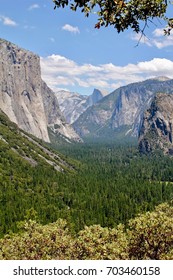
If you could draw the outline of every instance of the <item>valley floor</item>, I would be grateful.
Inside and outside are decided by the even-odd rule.
[[[33,147],[34,143],[21,146],[21,151],[16,143],[8,139],[12,139],[13,127],[10,132],[1,127],[0,170],[0,225],[1,245],[0,258],[5,259],[10,258],[9,248],[13,247],[14,253],[10,253],[12,258],[50,259],[48,258],[98,259],[102,257],[106,259],[147,258],[167,258],[171,256],[173,240],[171,235],[167,233],[166,227],[172,230],[172,211],[171,200],[173,196],[173,159],[160,154],[147,156],[139,154],[136,146],[109,144],[73,144],[53,147],[59,151],[56,160],[61,159],[60,164],[68,162],[63,172],[59,172],[52,166],[33,153],[33,148],[36,152],[40,147]],[[151,250],[158,250],[158,255],[153,251],[148,255],[141,252],[135,253],[134,250],[140,249],[140,245],[134,242],[143,242],[139,234],[142,230],[146,235],[148,244],[152,244],[153,240],[158,239],[160,234],[166,238],[162,245],[165,249],[159,253],[159,247]],[[32,155],[37,163],[35,167],[19,155],[22,153],[27,154],[28,158]],[[18,144],[28,140],[21,139],[18,132]],[[151,214],[151,225],[146,223]],[[148,238],[149,231],[150,225],[153,232]],[[20,153],[13,151],[14,146]],[[48,244],[45,248],[42,242]],[[159,203],[161,206],[154,210]],[[25,241],[24,251],[21,253]],[[77,248],[75,253],[72,248]],[[162,217],[162,223],[158,217]],[[85,242],[89,243],[85,248]]]

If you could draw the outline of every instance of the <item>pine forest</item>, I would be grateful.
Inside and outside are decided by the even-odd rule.
[[[173,158],[161,154],[141,155],[135,143],[128,144],[112,143],[88,143],[68,144],[64,145],[55,143],[48,146],[41,141],[23,132],[3,114],[1,114],[0,123],[0,242],[0,259],[168,259],[173,257],[173,241],[172,237],[173,227],[171,214],[173,210],[172,202],[173,196]]]

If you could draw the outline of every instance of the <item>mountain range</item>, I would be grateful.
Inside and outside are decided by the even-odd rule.
[[[140,259],[173,259],[173,242],[172,238],[173,224],[170,218],[173,213],[172,205],[173,159],[155,151],[161,149],[165,155],[173,155],[173,80],[163,77],[159,77],[138,83],[134,83],[120,88],[108,94],[95,88],[90,97],[64,91],[54,93],[41,78],[40,63],[39,57],[31,52],[20,48],[10,42],[0,39],[0,219],[0,259],[30,260],[71,259]],[[139,151],[136,146],[124,146],[116,145],[116,141],[130,140],[139,138]],[[98,142],[107,140],[114,142],[106,145]],[[87,139],[97,143],[87,144]],[[156,205],[155,212],[150,212]],[[155,273],[160,272],[156,266]],[[141,156],[140,152],[148,155]]]
[[[78,93],[75,93],[67,91],[60,91],[56,92],[56,97],[57,97],[60,108],[65,117],[66,121],[71,124],[77,120],[82,113],[86,111],[89,107],[95,104],[105,96],[109,93],[107,92],[102,90],[102,91],[98,89],[94,89],[93,93],[90,95],[82,95]]]
[[[19,128],[49,143],[53,141],[70,142],[78,142],[90,140],[95,141],[118,141],[136,139],[140,136],[140,144],[146,133],[144,127],[148,127],[146,123],[146,113],[152,105],[153,99],[159,94],[173,94],[173,80],[166,77],[158,77],[140,82],[133,83],[119,88],[111,93],[95,89],[91,95],[81,95],[78,93],[73,93],[66,91],[59,91],[54,93],[41,78],[40,59],[37,55],[29,51],[23,49],[5,40],[0,39],[0,108],[9,118],[13,122],[17,124]],[[168,102],[161,107],[166,111]],[[139,145],[144,148],[144,144]]]
[[[84,113],[80,115],[78,119],[72,124],[77,133],[84,139],[97,139],[104,138],[108,140],[110,137],[114,139],[120,139],[124,138],[129,139],[132,137],[137,138],[140,130],[141,124],[145,111],[150,107],[152,100],[157,93],[173,93],[173,80],[169,79],[166,77],[157,77],[159,78],[144,80],[146,81],[131,84],[119,88],[103,98],[95,104],[87,109]]]

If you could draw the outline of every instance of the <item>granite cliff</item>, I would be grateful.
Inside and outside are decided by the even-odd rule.
[[[86,105],[85,107],[87,96],[85,95],[80,95],[79,93],[66,91],[64,90],[62,90],[55,93],[61,110],[67,122],[71,124],[86,110]]]
[[[58,100],[60,107],[60,108],[64,115],[67,122],[71,124],[77,120],[82,113],[86,111],[89,107],[95,104],[105,96],[109,93],[105,92],[107,91],[103,91],[98,89],[94,89],[93,93],[90,95],[82,95],[78,93],[75,93],[67,91],[62,91],[56,92],[56,96]]]
[[[103,98],[94,105],[90,107],[73,123],[73,127],[81,137],[88,138],[101,138],[124,139],[124,137],[128,139],[132,137],[137,139],[141,121],[143,117],[144,112],[148,109],[151,103],[152,99],[158,92],[171,93],[173,90],[173,81],[165,77],[159,77],[155,79],[151,79],[141,82],[130,84],[117,89],[113,92]]]
[[[42,95],[44,108],[47,121],[47,124],[51,131],[55,136],[58,135],[67,140],[81,141],[80,137],[77,134],[74,130],[71,125],[66,122],[65,118],[60,109],[58,101],[54,93],[47,85],[43,80],[42,83]]]
[[[148,153],[157,150],[163,150],[164,154],[168,154],[173,155],[173,95],[169,94],[159,93],[154,98],[149,109],[145,113],[141,125],[139,136],[139,148],[140,152],[144,153]]]
[[[40,60],[39,56],[36,55],[29,51],[23,49],[5,40],[0,39],[0,109],[8,116],[10,120],[17,124],[23,130],[47,142],[50,142],[48,131],[48,125],[52,128],[52,124],[55,125],[57,124],[56,133],[59,127],[59,133],[71,139],[75,139],[79,138],[72,128],[67,125],[60,111],[58,103],[53,93],[41,79]]]

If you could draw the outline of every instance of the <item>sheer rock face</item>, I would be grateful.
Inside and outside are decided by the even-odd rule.
[[[59,107],[59,104],[57,99],[54,93],[47,85],[43,80],[42,83],[42,95],[45,111],[47,122],[48,127],[56,134],[59,134],[71,140],[78,141],[76,142],[81,141],[80,137],[78,135],[69,123],[68,125]]]
[[[50,142],[48,131],[48,125],[52,128],[56,125],[56,132],[68,138],[75,140],[80,137],[74,132],[73,128],[66,123],[59,108],[58,102],[53,91],[43,82],[41,78],[40,61],[39,57],[31,52],[20,48],[10,42],[0,39],[0,109],[15,123],[23,130],[47,142]]]
[[[90,106],[94,105],[95,104],[99,101],[104,97],[109,94],[107,93],[109,92],[102,90],[96,89],[95,88],[93,92],[87,99],[87,105]]]
[[[86,104],[87,96],[85,95],[81,95],[78,93],[62,90],[55,93],[61,110],[63,113],[67,122],[71,124],[89,107],[87,106],[86,108]]]
[[[22,129],[34,135],[39,138],[43,139],[44,141],[49,142],[49,138],[47,128],[47,123],[42,99],[41,90],[41,75],[39,57],[31,52],[24,50],[11,43],[4,40],[0,40],[0,107],[5,114]]]
[[[166,154],[173,155],[173,99],[173,95],[169,94],[159,93],[154,98],[149,109],[145,113],[141,125],[139,136],[139,150],[143,153],[148,153],[157,150],[162,150]]]
[[[93,106],[89,108],[73,123],[73,126],[77,132],[82,137],[88,136],[97,137],[102,137],[108,135],[112,135],[112,132],[114,132],[114,137],[129,137],[138,137],[139,130],[141,121],[143,117],[144,112],[149,108],[152,100],[155,95],[159,92],[172,93],[173,87],[173,80],[169,79],[165,77],[160,77],[155,79],[151,79],[141,82],[130,84],[117,89],[113,92],[103,98],[99,101]]]

